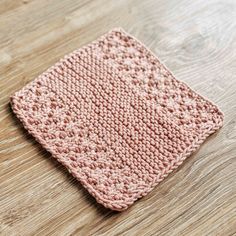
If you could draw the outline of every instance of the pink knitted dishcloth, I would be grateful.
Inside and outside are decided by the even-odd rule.
[[[180,165],[187,157],[193,153],[206,138],[222,126],[223,116],[216,106],[189,88],[186,84],[175,79],[169,71],[144,45],[121,29],[114,29],[88,45],[69,54],[11,97],[11,103],[13,110],[30,134],[61,163],[70,171],[99,203],[113,210],[122,211],[149,192],[170,173]]]

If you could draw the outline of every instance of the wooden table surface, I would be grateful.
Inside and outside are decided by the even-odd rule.
[[[0,0],[0,7],[0,207],[0,235],[158,235],[229,235],[236,234],[236,0],[148,0],[144,1],[130,0],[107,1],[103,0],[61,0]],[[207,139],[198,152],[187,159],[182,166],[159,185],[147,196],[137,202],[129,209],[121,213],[116,213],[102,207],[72,178],[65,168],[59,164],[28,135],[11,111],[9,104],[9,96],[56,62],[64,55],[96,38],[110,29],[120,26],[146,44],[172,71],[179,79],[185,82],[198,92],[216,103],[225,114],[224,126],[221,130]]]

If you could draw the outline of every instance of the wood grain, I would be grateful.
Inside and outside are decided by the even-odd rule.
[[[180,0],[148,0],[144,1],[128,0],[113,1],[103,0],[94,1],[86,0],[77,1],[71,0],[58,1],[54,0],[0,0],[0,235],[139,235],[231,235],[236,234],[236,92],[236,0],[198,0],[194,1]],[[171,69],[178,79],[184,81],[199,93],[215,102],[225,114],[225,120],[223,128],[207,140],[197,153],[193,155],[176,171],[147,196],[137,202],[125,212],[116,213],[102,207],[71,177],[63,167],[59,164],[30,137],[12,113],[9,104],[9,96],[41,73],[67,53],[93,40],[110,29],[119,25],[146,44]]]

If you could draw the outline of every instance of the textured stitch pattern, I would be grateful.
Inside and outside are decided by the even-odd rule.
[[[11,97],[12,108],[30,134],[61,163],[69,170],[96,199],[100,203],[106,207],[114,210],[121,211],[125,209],[135,201],[148,193],[170,173],[180,165],[188,156],[192,154],[207,137],[222,126],[223,116],[216,106],[190,89],[186,84],[177,80],[173,76],[148,49],[137,40],[120,29],[115,29],[86,46],[71,53]]]

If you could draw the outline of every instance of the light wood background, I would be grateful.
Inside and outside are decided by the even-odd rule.
[[[79,0],[0,0],[0,156],[0,234],[9,236],[18,235],[169,235],[236,235],[236,0],[148,0],[144,1],[110,0]],[[9,104],[9,96],[45,70],[64,55],[96,38],[110,29],[119,25],[146,44],[171,69],[178,79],[183,80],[199,93],[213,101],[221,108],[225,115],[224,127],[206,141],[199,151],[193,155],[176,171],[147,196],[137,202],[125,212],[115,213],[102,207],[71,177],[63,167],[59,164],[30,137],[12,113]]]

